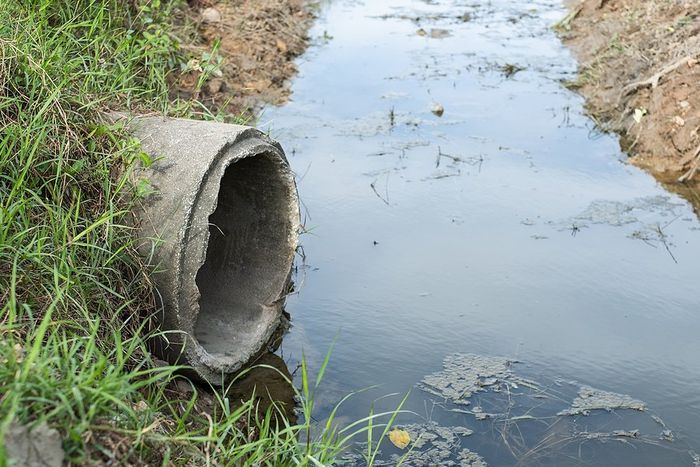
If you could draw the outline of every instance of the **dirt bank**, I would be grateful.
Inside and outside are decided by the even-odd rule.
[[[569,84],[587,99],[586,110],[602,128],[620,134],[622,149],[627,151],[633,164],[647,170],[668,187],[690,200],[698,211],[700,207],[700,39],[700,3],[693,0],[575,0],[570,3],[571,13],[557,26],[566,44],[572,47],[580,61],[579,78]]]
[[[313,13],[308,0],[189,0],[189,4],[176,12],[174,20],[181,47],[191,55],[192,59],[174,76],[171,85],[173,97],[202,102],[210,111],[242,116],[247,119],[254,117],[263,103],[280,104],[285,102],[290,93],[288,85],[290,78],[297,72],[293,60],[303,52],[308,44],[307,32],[313,20]]]

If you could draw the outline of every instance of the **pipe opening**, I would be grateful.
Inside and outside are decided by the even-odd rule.
[[[290,242],[294,235],[294,225],[291,218],[296,202],[294,186],[287,169],[278,155],[271,153],[261,153],[238,160],[228,166],[221,181],[217,207],[209,219],[209,238],[205,262],[197,273],[196,284],[200,292],[199,311],[195,325],[195,337],[201,346],[211,355],[226,361],[245,361],[258,351],[278,325],[281,305],[278,301],[285,290],[291,265]]]

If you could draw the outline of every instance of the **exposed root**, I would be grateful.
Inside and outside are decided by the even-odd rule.
[[[658,72],[647,79],[629,84],[623,88],[622,93],[623,97],[633,93],[640,89],[648,87],[655,88],[659,85],[660,80],[666,75],[674,71],[685,64],[690,64],[699,54],[692,54],[684,57],[663,68]]]
[[[584,4],[582,1],[579,5],[572,9],[572,11],[568,14],[561,20],[552,26],[556,30],[570,30],[571,24],[581,12],[583,9]]]
[[[700,169],[700,147],[699,145],[694,154],[692,167],[680,177],[678,178],[678,182],[683,183],[692,180],[695,175]]]

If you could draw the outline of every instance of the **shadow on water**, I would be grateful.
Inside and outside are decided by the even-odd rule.
[[[346,420],[363,418],[373,403],[377,411],[390,409],[399,401],[381,396],[412,390],[406,407],[419,415],[399,420],[414,437],[424,434],[410,465],[575,465],[700,465],[693,452],[700,451],[700,391],[700,341],[697,337],[697,264],[700,257],[700,225],[689,204],[625,161],[615,137],[600,134],[582,112],[582,100],[560,84],[575,77],[576,63],[549,28],[566,13],[556,0],[387,0],[379,2],[338,0],[325,5],[313,32],[319,42],[300,61],[290,104],[267,109],[260,121],[285,147],[298,178],[307,232],[302,238],[306,261],[298,266],[300,290],[287,301],[293,325],[281,348],[292,364],[304,355],[317,368],[334,338],[338,337],[317,408],[328,411],[344,394],[376,384],[379,388],[356,395],[343,407]],[[497,375],[477,374],[477,389],[465,400],[450,395],[478,365],[449,366],[464,355],[510,362]],[[391,464],[401,452],[386,442],[381,461]],[[592,408],[592,394],[609,405]]]
[[[273,402],[277,408],[273,410],[273,417],[282,412],[291,425],[296,423],[296,404],[294,388],[288,382],[293,378],[283,359],[273,353],[265,353],[257,359],[252,370],[237,380],[226,394],[229,399],[235,401],[247,401],[254,396],[259,418],[263,419]]]

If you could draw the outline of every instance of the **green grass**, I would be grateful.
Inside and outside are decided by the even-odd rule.
[[[373,414],[340,430],[333,425],[335,409],[324,427],[313,427],[314,398],[328,360],[324,362],[317,380],[310,382],[305,363],[302,369],[301,422],[292,425],[276,413],[276,406],[259,415],[254,398],[242,404],[228,399],[223,391],[216,393],[214,409],[208,413],[199,408],[197,391],[186,397],[171,390],[178,376],[176,367],[155,365],[147,349],[147,338],[157,331],[148,317],[156,311],[147,268],[135,250],[127,220],[131,207],[143,189],[130,183],[129,170],[142,155],[138,144],[118,126],[102,123],[100,116],[109,109],[207,115],[196,102],[174,103],[168,100],[168,74],[190,59],[179,53],[166,19],[172,6],[153,0],[3,0],[0,17],[0,440],[11,425],[35,426],[45,421],[60,433],[67,460],[75,466],[94,463],[168,465],[330,465],[354,436],[387,426],[376,421],[388,414]],[[375,458],[379,442],[370,442],[367,458]],[[0,465],[8,463],[4,449],[0,449]]]

